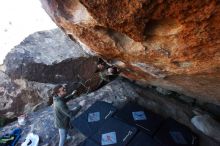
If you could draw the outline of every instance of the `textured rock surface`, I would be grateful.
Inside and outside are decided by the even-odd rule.
[[[64,83],[70,81],[77,81],[77,75],[80,75],[83,79],[89,78],[90,74],[95,71],[96,67],[95,62],[96,58],[90,56],[82,49],[80,45],[72,41],[59,29],[55,29],[53,30],[37,32],[29,36],[12,50],[6,57],[4,61],[5,71],[12,79],[23,78],[33,81],[51,83],[59,83],[63,82]]]
[[[48,99],[49,94],[50,96],[49,90],[53,88],[54,86],[53,84],[49,84],[33,82],[29,82],[25,80],[20,79],[18,80],[11,80],[4,72],[0,71],[0,113],[1,117],[10,118],[16,117],[22,114],[29,112],[31,112],[33,107],[38,104],[40,103],[45,107],[47,103]]]
[[[24,141],[26,134],[32,130],[33,130],[33,132],[39,135],[40,139],[40,145],[48,145],[48,144],[53,146],[58,145],[59,138],[58,131],[54,126],[54,121],[52,107],[48,107],[48,108],[43,109],[34,113],[30,113],[28,116],[27,121],[27,125],[21,127],[23,130],[22,137],[20,140],[20,142]],[[121,80],[118,80],[93,93],[83,96],[72,101],[70,101],[70,109],[72,108],[81,101],[81,100],[86,99],[86,104],[82,110],[79,112],[81,113],[91,106],[94,102],[98,100],[102,100],[107,102],[112,103],[116,106],[122,105],[124,103],[129,99],[125,97],[127,96],[133,96],[135,97],[137,95],[132,87],[132,85],[127,82],[125,82]],[[81,141],[85,139],[85,137],[80,133],[74,130],[70,130],[70,135],[75,137],[72,142],[71,140],[67,145],[71,146],[75,146],[79,144]],[[0,131],[2,132],[6,132],[15,127],[17,127],[17,122],[15,122],[5,127]],[[116,98],[116,97],[120,97],[121,98]]]
[[[200,146],[219,146],[219,143],[215,142],[210,137],[205,136],[194,128],[190,122],[191,114],[192,112],[190,107],[171,98],[166,98],[162,96],[158,96],[156,93],[151,90],[145,88],[141,88],[125,80],[121,79],[117,79],[98,90],[92,93],[80,97],[71,101],[69,105],[71,109],[72,108],[82,100],[86,99],[85,107],[81,110],[79,114],[86,110],[89,107],[97,100],[102,100],[111,103],[117,107],[119,107],[123,105],[130,100],[135,100],[140,103],[147,108],[156,112],[165,117],[170,116],[181,122],[191,128],[195,132],[197,133],[200,138]],[[47,108],[43,109],[34,113],[29,114],[27,120],[27,125],[21,127],[23,130],[22,137],[19,142],[22,142],[27,134],[32,129],[34,133],[38,134],[41,140],[39,145],[49,145],[53,146],[57,145],[59,140],[58,131],[54,126],[53,121],[53,116],[52,107]],[[74,139],[66,144],[66,146],[77,146],[81,141],[86,138],[81,134],[75,130],[71,130],[70,133],[71,136],[74,136]],[[17,122],[15,122],[9,125],[8,125],[1,130],[1,132],[6,132],[13,128],[17,126]]]
[[[192,1],[174,0],[139,0],[141,1],[133,0],[128,1],[124,0],[119,1],[117,0],[108,1],[94,0],[89,1],[83,0],[64,1],[58,0],[41,0],[42,4],[44,8],[56,24],[66,32],[70,37],[75,39],[82,43],[85,50],[90,49],[90,52],[94,52],[121,68],[124,76],[131,79],[140,81],[146,84],[151,84],[182,93],[188,96],[192,96],[202,101],[210,102],[220,104],[220,41],[220,24],[220,0],[196,0]]]
[[[4,64],[0,66],[0,104],[0,116],[5,117],[12,118],[21,114],[38,110],[46,106],[51,94],[50,90],[54,87],[55,83],[63,83],[68,84],[68,92],[72,92],[73,89],[79,87],[78,95],[85,93],[85,92],[95,90],[99,86],[100,80],[99,76],[95,73],[96,69],[97,57],[92,57],[82,50],[80,45],[72,41],[59,29],[54,29],[54,30],[38,32],[29,36],[9,53],[4,61]]]
[[[4,62],[5,66],[6,64],[10,72],[10,68],[17,68],[19,62],[20,63],[25,63],[29,61],[35,62],[36,63],[40,63],[48,65],[52,65],[53,63],[57,63],[69,58],[71,58],[88,57],[78,44],[72,41],[59,29],[52,29],[54,30],[40,31],[32,34],[28,36],[18,45],[13,48],[9,53],[6,58]],[[17,63],[18,64],[14,64],[16,61]]]

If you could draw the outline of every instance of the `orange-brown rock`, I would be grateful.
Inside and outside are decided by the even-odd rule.
[[[220,104],[220,0],[138,0],[71,0],[41,0],[42,4],[44,8],[56,24],[64,30],[72,39],[76,39],[83,45],[84,49],[89,50],[109,61],[113,64],[121,68],[123,76],[145,83],[158,86],[191,96],[195,97],[201,101],[209,102]]]

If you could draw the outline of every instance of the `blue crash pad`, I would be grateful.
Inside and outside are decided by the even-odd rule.
[[[113,115],[114,112],[115,114],[116,109],[112,104],[102,101],[97,101],[83,113],[74,120],[71,123],[71,125],[86,136],[88,137],[97,132],[98,130],[104,122],[105,121]]]
[[[141,132],[138,132],[128,145],[129,146],[161,146],[160,144],[149,135],[145,133],[140,131]]]
[[[197,136],[193,133],[192,134],[191,130],[184,125],[179,123],[173,119],[172,118],[168,118],[164,123],[162,126],[155,135],[155,137],[154,137],[157,141],[165,146],[197,146],[198,144],[198,140]]]
[[[90,138],[100,145],[120,146],[124,146],[130,141],[137,131],[137,129],[136,128],[125,123],[119,120],[112,118],[111,118],[104,122],[104,123],[102,126],[95,135],[91,136]]]
[[[99,145],[95,143],[95,142],[88,138],[87,139],[80,143],[78,146],[99,146]]]
[[[142,107],[134,103],[129,103],[122,108],[123,109],[118,110],[114,116],[116,118],[128,123],[132,125],[134,125],[144,132],[148,134],[153,135],[159,128],[163,120],[164,119],[160,116],[154,113],[149,111]]]

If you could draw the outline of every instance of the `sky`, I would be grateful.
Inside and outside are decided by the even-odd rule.
[[[52,29],[57,27],[53,21],[49,17],[41,6],[40,0],[0,0],[1,5],[0,6],[0,64],[2,64],[4,59],[7,54],[13,47],[17,45],[26,37],[30,34],[31,34],[37,31],[46,30]]]

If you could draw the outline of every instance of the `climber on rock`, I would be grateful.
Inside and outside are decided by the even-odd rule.
[[[53,104],[55,122],[55,126],[58,128],[59,132],[60,139],[59,142],[59,146],[63,146],[66,140],[68,132],[69,126],[71,124],[69,124],[71,117],[75,116],[80,110],[85,103],[85,100],[82,100],[77,107],[74,108],[74,110],[69,110],[69,109],[65,101],[65,99],[70,98],[74,98],[78,96],[75,96],[76,90],[73,91],[70,95],[66,96],[66,89],[65,87],[61,85],[57,85],[53,90]]]
[[[117,77],[119,73],[119,69],[116,67],[112,66],[108,66],[106,63],[102,62],[100,63],[98,63],[97,66],[97,71],[95,71],[99,73],[100,80],[101,79],[100,83],[100,87],[101,87],[111,81]]]

